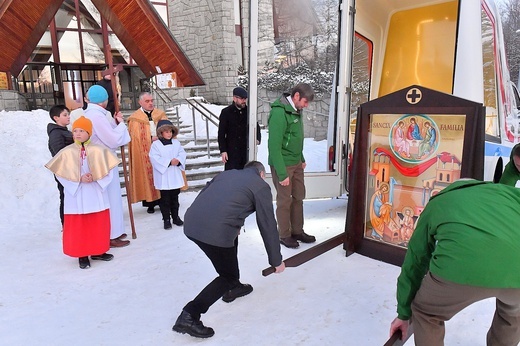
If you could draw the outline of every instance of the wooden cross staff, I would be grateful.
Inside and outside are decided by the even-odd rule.
[[[116,73],[122,70],[122,67],[119,65],[114,68],[110,45],[105,45],[105,57],[109,67],[105,72],[104,75],[108,74],[112,74],[111,83],[112,88],[112,92],[114,96],[115,113],[119,112],[119,103],[117,99],[117,90],[115,76]],[[126,190],[128,207],[130,220],[132,235],[132,239],[136,239],[137,237],[135,229],[132,206],[131,201],[131,192],[129,188],[129,182],[126,161],[125,149],[123,144],[120,148],[121,152],[121,156],[123,164],[123,171],[125,187]]]

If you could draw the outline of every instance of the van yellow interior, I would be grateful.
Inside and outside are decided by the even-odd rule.
[[[399,11],[393,14],[389,24],[388,33],[379,93],[379,97],[383,96],[411,85],[416,84],[442,92],[452,93],[455,58],[457,22],[458,10],[458,0],[418,8]]]

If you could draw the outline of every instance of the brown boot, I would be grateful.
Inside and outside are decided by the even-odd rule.
[[[299,234],[293,234],[292,236],[295,240],[300,241],[304,243],[312,243],[316,241],[316,239],[314,236],[306,234],[307,233],[303,232]]]
[[[110,240],[110,247],[124,247],[129,245],[130,243],[130,241],[128,240],[121,240],[117,238]]]
[[[298,248],[299,246],[299,244],[297,240],[292,237],[288,237],[286,238],[282,238],[280,239],[280,243],[288,248]]]

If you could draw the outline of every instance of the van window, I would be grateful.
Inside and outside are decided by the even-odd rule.
[[[500,128],[498,115],[497,98],[497,82],[495,60],[495,48],[494,21],[483,8],[481,12],[482,21],[482,40],[483,62],[483,77],[484,93],[483,102],[486,109],[485,131],[487,135],[490,135],[496,137],[500,137]]]

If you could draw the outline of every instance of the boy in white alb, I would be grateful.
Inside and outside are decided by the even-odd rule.
[[[159,204],[164,223],[164,229],[171,229],[172,225],[170,221],[170,215],[173,223],[178,226],[182,226],[183,222],[178,215],[179,207],[178,197],[180,192],[180,188],[184,186],[184,179],[182,173],[185,169],[186,154],[180,142],[175,138],[178,134],[178,130],[169,120],[160,120],[157,125],[157,135],[159,140],[153,142],[149,154],[153,170],[154,187],[161,191],[161,198]]]

